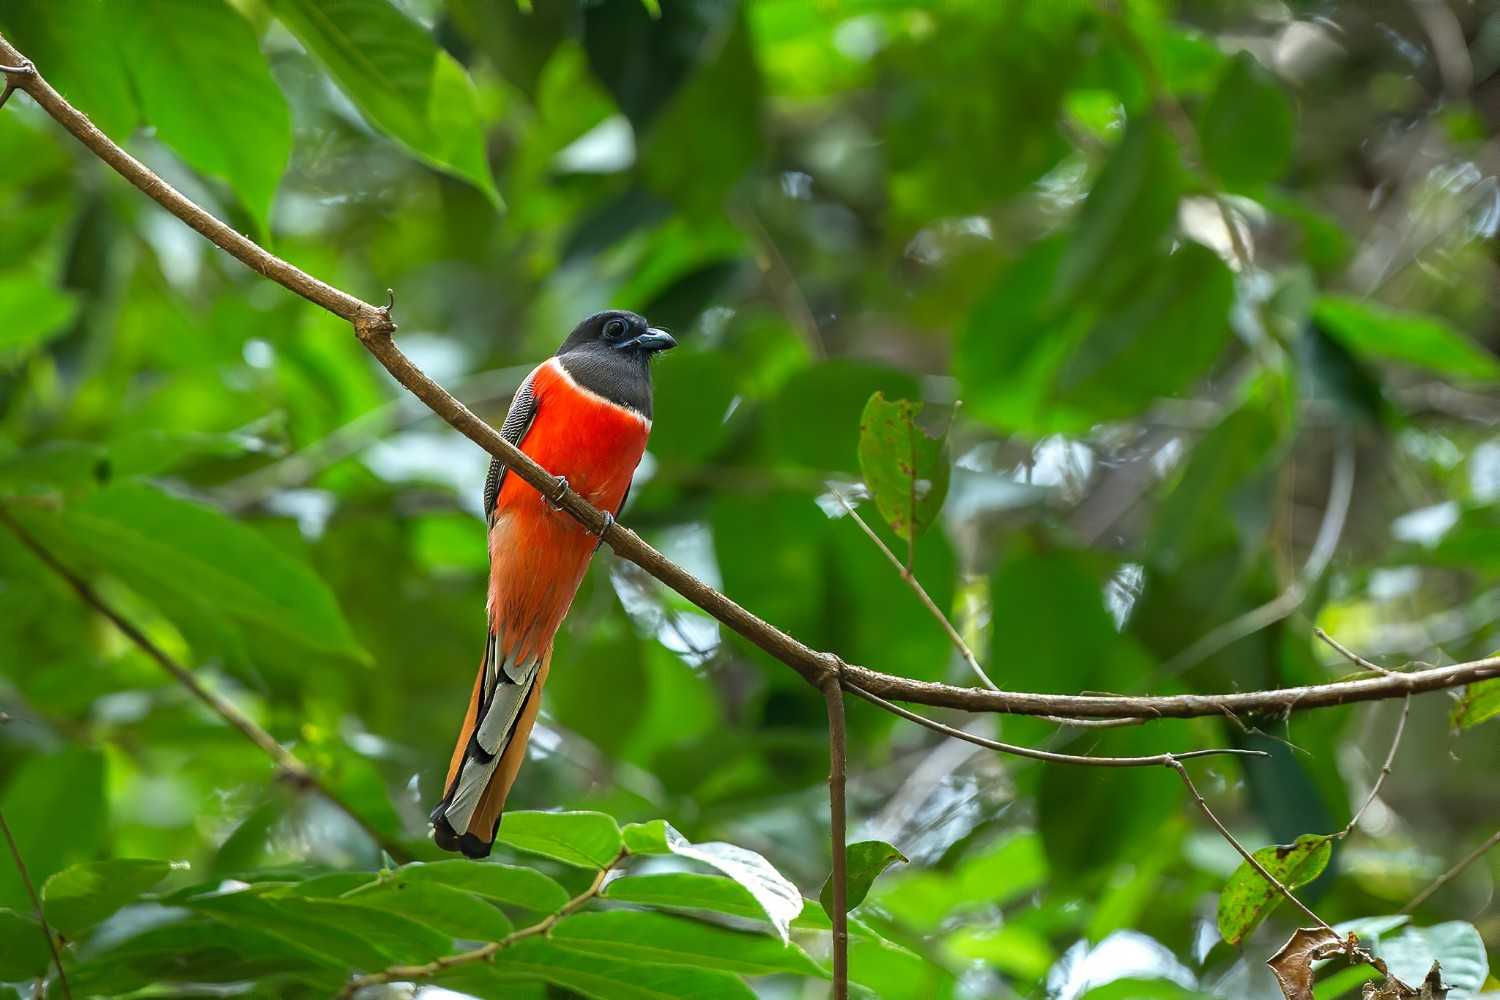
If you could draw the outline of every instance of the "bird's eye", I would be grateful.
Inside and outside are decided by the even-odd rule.
[[[627,329],[626,324],[623,320],[616,318],[607,322],[603,331],[604,335],[607,339],[614,340],[618,339],[624,335]]]

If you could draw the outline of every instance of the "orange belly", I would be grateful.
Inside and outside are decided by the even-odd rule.
[[[490,533],[491,576],[489,594],[490,619],[498,633],[501,652],[523,661],[544,654],[567,612],[598,541],[567,513],[553,509],[535,489],[513,474],[506,476],[497,499],[494,523]],[[553,358],[539,367],[532,380],[537,403],[536,418],[521,442],[521,449],[549,471],[567,479],[571,488],[598,508],[616,514],[645,448],[650,425],[644,417],[577,387]]]

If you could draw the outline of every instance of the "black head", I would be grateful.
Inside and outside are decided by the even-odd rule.
[[[629,311],[604,311],[588,317],[576,327],[559,348],[557,355],[570,375],[582,386],[612,401],[631,408],[651,418],[650,358],[656,353],[676,346],[676,340],[665,331],[650,326],[644,317]]]

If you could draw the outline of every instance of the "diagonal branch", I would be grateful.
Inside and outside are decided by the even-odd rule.
[[[1435,893],[1490,850],[1500,843],[1500,831],[1499,829],[1470,853],[1436,879],[1399,911],[1404,914],[1412,913],[1430,898]]]
[[[880,696],[926,705],[1013,714],[1066,716],[1097,719],[1266,713],[1270,714],[1397,697],[1467,684],[1500,675],[1500,657],[1400,675],[1299,688],[1208,696],[1132,697],[1074,696],[982,691],[913,680],[845,663],[832,653],[814,650],[695,577],[622,525],[615,523],[510,443],[421,371],[392,342],[396,326],[387,307],[378,307],[325,283],[269,252],[213,217],[108,138],[46,82],[23,55],[0,36],[0,65],[7,67],[7,86],[23,91],[90,150],[165,209],[251,269],[351,323],[362,344],[396,380],[435,413],[540,492],[559,498],[558,505],[611,546],[617,555],[632,562],[816,686],[829,671],[841,672],[844,681]]]
[[[264,752],[294,785],[314,791],[349,817],[385,852],[401,863],[412,860],[409,852],[374,828],[363,816],[340,798],[305,764],[231,702],[205,686],[193,672],[177,662],[132,622],[102,598],[89,583],[64,564],[4,507],[0,505],[0,521],[33,555],[72,589],[81,601],[106,618],[128,639],[202,703]]]

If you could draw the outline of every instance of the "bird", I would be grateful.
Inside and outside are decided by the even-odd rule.
[[[606,529],[622,507],[647,444],[652,418],[651,359],[676,345],[675,338],[634,312],[612,309],[589,316],[573,329],[554,355],[537,366],[520,384],[500,430],[502,436],[563,482],[555,496],[545,496],[494,459],[490,465],[482,500],[488,526],[489,575],[486,604],[487,632],[482,659],[448,769],[443,797],[430,814],[433,839],[440,848],[478,859],[490,855],[508,794],[524,759],[550,665],[554,638],[601,540],[556,505],[569,489],[606,513]]]

